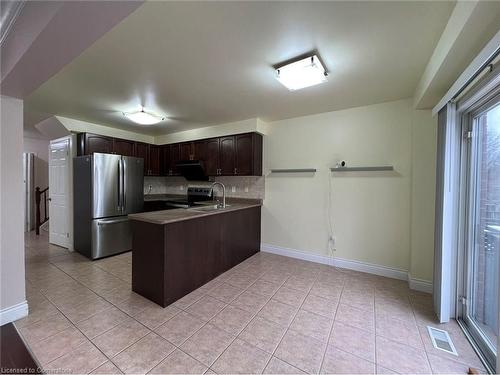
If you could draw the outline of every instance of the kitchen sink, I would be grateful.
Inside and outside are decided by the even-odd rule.
[[[189,209],[193,211],[206,212],[215,211],[219,210],[223,210],[231,206],[226,204],[226,207],[224,208],[220,207],[216,204],[212,204],[210,205],[196,206],[192,208]]]

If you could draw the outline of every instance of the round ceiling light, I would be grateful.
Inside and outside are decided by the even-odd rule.
[[[164,117],[150,112],[146,112],[143,107],[143,109],[142,110],[133,112],[123,112],[123,115],[130,120],[138,124],[145,125],[152,125],[164,120],[166,118]]]

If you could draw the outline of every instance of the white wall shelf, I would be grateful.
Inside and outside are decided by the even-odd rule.
[[[369,166],[367,167],[337,167],[331,168],[329,169],[333,172],[349,172],[368,171],[393,171],[395,167],[391,166]]]
[[[270,172],[273,173],[315,173],[317,170],[314,168],[297,168],[295,169],[271,169]]]

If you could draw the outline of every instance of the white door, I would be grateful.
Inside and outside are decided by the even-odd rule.
[[[50,214],[49,231],[49,242],[67,248],[69,241],[69,175],[71,158],[70,147],[70,138],[50,142],[49,167],[49,210]]]

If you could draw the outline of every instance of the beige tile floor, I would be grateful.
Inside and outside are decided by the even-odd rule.
[[[26,263],[27,295],[30,311],[29,316],[15,323],[39,362],[48,371],[80,373],[267,373],[465,373],[470,365],[485,370],[455,321],[444,325],[437,324],[432,312],[430,295],[409,290],[405,282],[263,253],[256,255],[168,307],[164,309],[131,291],[131,253],[92,262],[79,255],[48,244],[46,234],[39,237],[29,234],[26,238]],[[448,330],[458,350],[458,357],[434,349],[427,334],[426,324]]]

